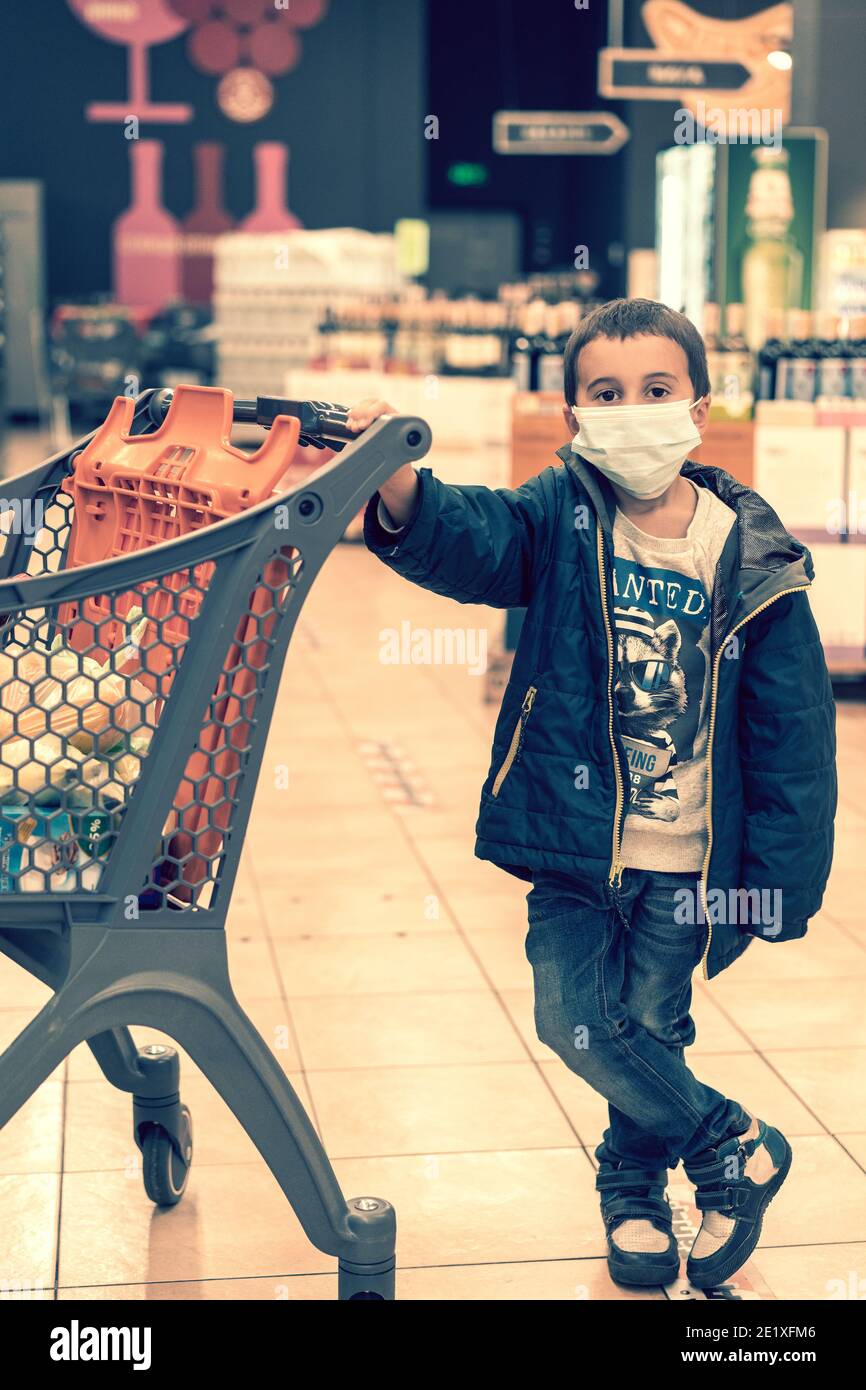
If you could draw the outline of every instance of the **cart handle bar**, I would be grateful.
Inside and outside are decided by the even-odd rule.
[[[329,447],[339,449],[358,438],[360,432],[353,431],[347,426],[348,408],[334,403],[318,401],[301,401],[272,396],[257,396],[255,400],[233,400],[233,418],[235,422],[254,424],[268,430],[279,415],[295,416],[300,422],[299,443],[323,449]],[[162,389],[154,392],[148,404],[149,415],[154,425],[159,426],[165,418],[173,398],[173,390]]]

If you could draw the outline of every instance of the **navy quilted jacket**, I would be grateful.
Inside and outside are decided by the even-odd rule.
[[[564,466],[551,465],[516,489],[445,484],[421,466],[416,509],[396,539],[377,523],[378,492],[364,510],[364,538],[369,549],[404,578],[461,603],[526,608],[525,620],[495,728],[490,766],[482,788],[474,854],[527,881],[540,869],[554,869],[584,879],[615,882],[629,777],[615,701],[616,657],[612,612],[612,528],[616,499],[605,477],[565,446],[557,454]],[[808,549],[790,535],[764,499],[721,470],[687,461],[681,471],[699,487],[710,487],[737,514],[716,572],[712,597],[708,761],[708,848],[697,896],[697,918],[708,926],[702,973],[709,980],[737,958],[757,934],[772,942],[801,937],[820,906],[831,866],[836,802],[835,709],[826,663],[806,591],[815,571]],[[576,791],[575,768],[589,769]],[[771,926],[763,908],[773,903]]]

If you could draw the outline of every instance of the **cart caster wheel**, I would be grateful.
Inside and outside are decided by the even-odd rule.
[[[390,1269],[377,1274],[355,1272],[339,1267],[338,1272],[338,1301],[393,1301],[395,1297],[395,1269],[393,1265]]]
[[[144,1185],[147,1196],[158,1206],[173,1206],[181,1200],[188,1182],[193,1150],[191,1114],[188,1108],[184,1105],[179,1108],[183,1125],[183,1158],[177,1151],[167,1131],[158,1125],[152,1125],[145,1135],[141,1144],[143,1165]]]

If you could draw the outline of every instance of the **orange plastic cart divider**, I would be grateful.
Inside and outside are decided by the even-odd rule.
[[[228,389],[182,385],[176,388],[164,422],[153,434],[129,435],[136,402],[130,397],[116,397],[107,418],[74,461],[74,472],[63,486],[76,505],[66,561],[69,568],[104,560],[184,535],[257,504],[269,496],[290,465],[298,444],[299,420],[279,415],[257,453],[250,454],[230,444],[233,398]],[[150,606],[141,603],[141,594],[130,594],[127,606],[114,609],[119,618],[136,605],[157,622],[173,612],[160,637],[185,643],[189,632],[178,611],[194,618],[212,568],[203,565],[204,574],[181,572],[174,581],[176,590],[189,589],[175,604],[168,593],[154,593]],[[98,640],[112,650],[122,638],[122,628],[99,599],[87,599],[81,606],[63,605],[58,613],[61,625],[73,628],[69,643],[78,650]]]
[[[279,415],[257,453],[248,453],[231,444],[233,397],[227,389],[179,385],[161,427],[151,434],[129,435],[135,403],[131,398],[117,397],[106,419],[74,461],[74,472],[63,485],[75,503],[66,561],[67,568],[104,560],[178,537],[256,505],[270,495],[291,464],[299,440],[299,420]],[[173,823],[167,826],[167,873],[174,882],[190,886],[201,882],[207,871],[207,857],[219,853],[221,834],[230,821],[237,776],[250,732],[247,704],[253,706],[258,672],[267,664],[268,642],[290,579],[293,549],[285,546],[281,559],[272,560],[249,599],[248,610],[240,621],[208,710],[203,710],[199,746],[189,758],[174,799]],[[107,656],[125,640],[123,618],[135,607],[152,620],[141,639],[141,679],[158,697],[158,716],[162,712],[178,663],[176,647],[184,646],[215,567],[210,562],[136,587],[112,603],[99,596],[60,606],[57,618],[68,645],[77,651],[96,648]]]

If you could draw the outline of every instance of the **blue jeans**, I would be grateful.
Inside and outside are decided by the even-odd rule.
[[[750,1116],[739,1104],[697,1080],[684,1062],[684,1049],[695,1041],[696,1029],[690,1016],[692,972],[701,960],[706,941],[707,924],[689,925],[675,919],[676,890],[698,891],[698,875],[625,868],[618,891],[606,883],[586,884],[557,872],[538,872],[527,898],[529,928],[524,947],[534,975],[536,1032],[539,1038],[608,1101],[609,1125],[595,1154],[599,1162],[624,1162],[626,1167],[669,1168],[749,1128]]]

